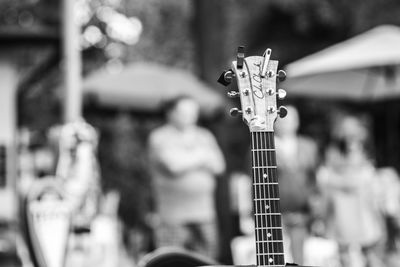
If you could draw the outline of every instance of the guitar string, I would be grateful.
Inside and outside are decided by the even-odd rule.
[[[260,134],[264,143],[264,148],[268,150],[262,151],[261,152],[263,160],[265,160],[265,172],[267,176],[264,182],[264,193],[266,190],[268,200],[266,202],[268,203],[269,209],[264,206],[266,217],[269,225],[267,225],[265,230],[267,237],[268,241],[274,240],[275,236],[274,235],[273,225],[272,220],[273,222],[273,217],[271,213],[274,211],[273,206],[276,201],[271,199],[276,197],[271,194],[270,190],[271,180],[271,175],[272,169],[271,169],[268,161],[269,151],[270,147],[266,137],[268,132],[261,132]],[[267,265],[275,265],[274,258],[275,260],[274,242],[267,242],[266,246],[268,251],[268,252],[272,251],[272,255],[267,257],[265,260]],[[269,80],[264,78],[263,83],[263,87],[268,88],[268,84]],[[272,262],[270,262],[270,258],[273,258]],[[268,238],[268,233],[270,235]]]
[[[279,253],[282,253],[282,255],[278,255],[279,260],[278,264],[283,265],[285,265],[284,261],[283,248],[283,239],[282,220],[280,206],[280,201],[279,201],[274,204],[276,204],[275,209],[276,210],[278,214],[275,220],[275,225],[279,227],[276,232],[279,232],[279,242],[276,243],[276,249],[277,249]],[[274,172],[272,176],[274,180],[273,182],[278,184],[274,186],[272,186],[273,195],[277,197],[275,198],[280,198],[279,194],[279,190],[277,173],[277,169],[271,170],[271,173]],[[272,153],[271,161],[272,161],[273,166],[277,166],[276,158],[275,145],[275,141],[273,133],[270,133],[268,137],[269,137],[269,141],[270,145],[274,150],[274,153]]]
[[[262,198],[261,202],[262,202],[260,209],[262,224],[263,225],[261,231],[263,235],[263,240],[268,240],[268,235],[266,230],[267,229],[262,229],[268,225],[268,216],[266,216],[266,212],[263,213],[263,206],[265,212],[266,206],[266,205],[268,195],[266,195],[265,185],[265,181],[262,180],[265,172],[265,164],[263,154],[264,156],[265,151],[262,150],[257,152],[258,154],[258,158],[260,159],[262,168],[258,168],[260,169],[259,181],[260,185],[259,186],[262,193]],[[269,243],[267,242],[265,247],[265,243],[262,243],[263,253],[264,251],[264,256],[263,260],[265,265],[268,260],[270,256],[269,254],[270,252],[268,248],[269,248]],[[266,149],[265,144],[263,144],[262,132],[258,132],[259,140],[258,148],[261,149]],[[265,254],[265,250],[267,250],[266,252]]]
[[[268,197],[271,198],[275,198],[275,196],[271,195],[270,188],[271,178],[272,176],[270,172],[273,170],[268,168],[270,165],[268,161],[268,155],[269,151],[268,150],[264,152],[264,153],[266,164],[265,164],[267,168],[266,172],[267,174],[267,184],[266,184],[268,192]],[[267,248],[270,249],[271,247],[272,254],[271,258],[274,259],[275,252],[274,249],[274,242],[270,242],[272,243],[267,243]],[[267,133],[264,132],[263,135],[264,142],[264,146],[268,149],[272,148],[271,147],[267,141]],[[271,222],[273,221],[272,215],[267,213],[268,211],[265,212],[268,214],[270,223],[269,226],[271,227],[275,225]],[[268,200],[270,214],[273,209],[272,206],[274,202],[271,202],[271,200]],[[274,239],[273,231],[271,228],[271,239]],[[269,256],[268,259],[268,265],[271,265],[276,263],[274,262],[269,262]]]
[[[258,166],[262,166],[260,167],[262,168],[258,168],[258,184],[260,208],[257,219],[260,220],[261,226],[257,231],[261,232],[262,237],[262,241],[266,241],[267,240],[263,230],[267,222],[265,217],[262,211],[262,206],[265,205],[265,195],[263,191],[262,190],[261,178],[259,177],[262,177],[263,167],[262,162],[261,165],[260,165],[260,161],[262,161],[262,159],[260,156],[261,149],[263,148],[261,144],[260,143],[261,138],[260,137],[261,132],[255,132],[256,137],[257,141],[256,153],[258,162]],[[265,254],[265,246],[264,242],[259,242],[260,247],[262,251],[262,265],[265,265],[265,257],[269,255],[266,255]],[[268,254],[268,250],[267,253]]]
[[[267,164],[267,162],[265,162],[264,164],[263,162],[264,170],[265,168],[264,173],[266,172],[267,176],[263,186],[264,192],[265,210],[265,214],[264,214],[266,222],[265,228],[266,227],[265,231],[267,236],[267,241],[270,241],[270,237],[268,235],[268,227],[270,226],[271,222],[271,217],[270,217],[266,208],[267,202],[269,206],[271,203],[270,199],[271,197],[267,187],[267,191],[265,187],[268,185],[269,180]],[[267,243],[262,245],[266,246],[266,250],[267,248],[268,253],[267,257],[263,260],[266,262],[266,265],[270,265],[269,259],[270,257],[269,253],[270,249],[270,246],[271,242],[265,242]],[[260,151],[260,157],[261,157],[263,161],[266,156],[267,151]],[[261,131],[260,133],[260,137],[261,141],[262,142],[264,135]],[[268,148],[265,143],[263,147],[262,145],[262,148],[267,149]],[[265,196],[266,192],[268,194]]]
[[[279,213],[275,219],[274,225],[280,227],[282,226],[282,222],[280,212],[280,207],[279,202],[275,202],[276,206],[274,207],[277,212],[275,213]],[[275,244],[277,245],[276,249],[277,249],[279,253],[283,253],[283,237],[282,228],[280,228],[275,231],[277,232],[281,232],[281,235],[279,235],[279,242]],[[268,133],[268,139],[269,147],[275,149],[275,143],[273,133]],[[274,197],[279,198],[279,188],[277,184],[275,189],[275,185],[272,185],[272,189]],[[275,166],[277,165],[276,158],[276,152],[272,153],[271,154],[271,165]],[[282,257],[282,262],[277,263],[279,264],[283,264],[284,266],[284,256],[278,255],[276,255],[280,262],[281,260]],[[277,175],[272,175],[270,176],[277,181],[272,181],[277,183],[278,179]],[[272,174],[273,170],[271,168],[271,174]],[[276,168],[275,171],[276,173]]]
[[[279,247],[281,255],[282,260],[281,264],[284,265],[285,265],[284,245],[283,238],[283,226],[281,210],[280,203],[281,202],[277,203],[277,209],[279,212],[279,220],[280,224],[279,227],[280,227],[279,231],[281,232],[280,237],[280,243],[278,243],[280,247]],[[276,189],[277,192],[276,193],[277,197],[280,198],[279,186],[277,186]],[[273,143],[274,149],[275,147],[275,141],[274,136],[271,137]],[[275,165],[277,165],[277,163],[276,152],[274,156]],[[275,178],[278,183],[278,178],[277,169]]]
[[[275,198],[279,197],[274,194],[274,187],[273,183],[272,186],[271,183],[275,182],[277,181],[274,181],[273,169],[270,169],[269,180],[271,186],[271,190],[270,191],[270,186],[269,187],[268,185],[269,194]],[[267,144],[268,148],[274,148],[270,142],[270,134],[269,132],[264,134],[267,141]],[[267,156],[268,166],[276,166],[273,163],[271,156],[270,156],[267,151]],[[272,249],[274,253],[274,255],[273,260],[274,258],[273,264],[276,264],[275,258],[277,258],[277,255],[275,255],[275,242],[274,242],[272,245]],[[276,227],[276,222],[271,215],[271,226]],[[276,231],[271,230],[272,234],[272,236],[276,242],[276,240],[277,236],[275,236],[277,229],[274,230]],[[274,214],[276,211],[276,201],[274,201],[272,205],[274,206]],[[275,153],[271,153],[272,155]]]
[[[280,201],[274,201],[274,209],[278,214],[275,219],[280,223],[275,225],[279,227],[275,231],[278,239],[279,236],[279,242],[274,243],[274,245],[280,254],[276,257],[279,259],[278,265],[285,266],[284,247],[283,237],[282,218],[281,213]],[[275,144],[274,131],[268,133],[268,146],[273,149],[273,153],[271,153],[271,160],[273,161],[270,163],[277,167],[276,149]],[[276,167],[270,170],[271,174],[271,178],[274,179],[273,183],[277,183],[272,185],[272,190],[275,197],[279,199],[280,197],[279,193],[278,172]],[[275,89],[276,83],[276,75],[274,81],[266,80],[267,83],[272,83],[271,87]],[[275,69],[277,66],[277,62],[273,63]]]
[[[258,207],[256,198],[257,194],[256,190],[256,186],[254,183],[253,187],[254,187],[253,193],[254,191],[254,201],[253,203],[254,207],[254,211],[257,212],[257,207]],[[260,258],[261,256],[258,246],[256,246],[256,252],[257,266],[260,266],[261,260]],[[252,154],[252,166],[256,165],[255,164],[255,154],[253,153],[256,153],[253,149]],[[252,143],[252,148],[255,148],[255,140],[253,132],[251,135]],[[256,172],[254,168],[252,168],[253,179],[251,180],[255,181],[256,179]],[[257,216],[255,216],[255,225],[256,229],[258,229],[258,223]],[[258,231],[256,230],[255,232],[256,236],[256,241],[260,240]]]
[[[262,224],[261,229],[257,230],[262,233],[263,237],[262,241],[268,241],[268,236],[266,232],[264,237],[264,230],[263,228],[267,226],[268,222],[268,218],[265,213],[263,213],[262,207],[266,205],[266,198],[265,191],[263,186],[263,182],[261,182],[261,177],[263,177],[264,170],[263,157],[262,159],[263,151],[260,149],[264,149],[263,145],[262,147],[262,143],[261,132],[256,132],[257,140],[258,140],[257,149],[257,157],[261,163],[261,168],[259,168],[260,171],[258,179],[259,178],[260,202],[260,206],[259,217],[261,224]],[[268,247],[269,242],[263,243],[265,242],[260,242],[261,247],[264,253],[263,254],[263,265],[266,265],[266,258],[269,258],[269,252],[267,248],[267,250],[265,254],[266,245]]]
[[[258,190],[258,194],[261,199],[257,200],[257,202],[259,202],[258,206],[259,208],[257,212],[256,220],[260,219],[260,227],[255,231],[260,232],[261,232],[261,240],[266,240],[266,237],[264,236],[264,232],[262,228],[266,223],[266,221],[264,221],[264,217],[262,213],[262,206],[264,201],[266,201],[262,199],[265,197],[262,190],[262,186],[260,185],[261,179],[260,179],[263,168],[257,168],[257,174],[256,179],[255,179],[257,184],[256,186]],[[260,162],[263,159],[260,159],[259,154],[259,150],[257,149],[261,149],[260,143],[259,132],[255,132],[256,145],[256,149],[255,153],[256,155],[257,167],[261,167]],[[265,265],[265,255],[266,251],[264,246],[261,246],[260,263],[260,264]],[[260,237],[260,233],[259,234]]]

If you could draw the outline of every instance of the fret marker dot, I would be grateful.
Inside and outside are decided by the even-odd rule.
[[[268,176],[265,172],[263,175],[264,180],[265,179],[269,177]]]
[[[268,238],[271,238],[272,236],[271,232],[270,234],[269,232],[267,235]]]
[[[273,258],[269,258],[269,262],[272,263],[274,261]]]
[[[270,207],[271,206],[267,205],[265,206],[266,210],[269,210]]]

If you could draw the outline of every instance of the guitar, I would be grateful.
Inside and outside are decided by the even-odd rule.
[[[274,123],[278,116],[285,117],[287,113],[286,107],[277,107],[278,99],[284,99],[287,93],[282,89],[276,90],[276,83],[285,79],[286,75],[284,71],[278,71],[278,61],[270,60],[271,49],[267,49],[263,56],[244,57],[244,47],[238,47],[237,60],[232,63],[231,69],[224,71],[217,81],[226,86],[236,79],[238,91],[228,91],[228,97],[240,97],[241,109],[233,108],[229,111],[232,116],[242,115],[243,120],[249,127],[251,138],[252,170],[253,184],[253,203],[255,230],[256,266],[261,267],[271,267],[296,266],[285,262],[278,182],[274,137]],[[155,253],[153,257],[149,256],[146,261],[141,263],[138,267],[191,267],[203,265],[210,265],[209,261],[196,261],[197,257],[183,263],[179,257],[173,258],[163,253]]]
[[[283,106],[277,107],[278,100],[283,100],[286,96],[286,92],[282,89],[276,89],[276,84],[285,80],[287,74],[282,70],[278,70],[278,61],[270,59],[272,50],[267,48],[263,56],[244,57],[244,47],[238,47],[237,60],[232,63],[231,69],[223,72],[218,81],[227,87],[235,77],[238,91],[229,91],[227,96],[240,98],[241,110],[233,107],[230,111],[232,116],[242,115],[243,120],[249,128],[251,139],[252,173],[253,182],[252,187],[254,219],[255,235],[256,266],[267,266],[271,267],[296,266],[296,264],[285,262],[279,191],[274,136],[274,124],[278,116],[282,118],[287,115],[287,109]]]
[[[285,266],[283,238],[281,216],[274,137],[274,122],[278,116],[283,117],[288,113],[285,107],[277,107],[277,100],[285,98],[286,94],[283,89],[276,90],[276,83],[284,80],[286,75],[282,70],[278,71],[278,61],[271,60],[271,49],[267,49],[263,56],[244,57],[244,47],[238,47],[237,61],[233,62],[230,70],[224,72],[219,79],[220,84],[227,85],[236,77],[238,91],[230,91],[227,96],[240,98],[241,110],[234,108],[230,110],[231,115],[236,116],[241,114],[244,122],[249,126],[251,138],[252,172],[253,184],[252,189],[255,230],[256,266],[271,266],[278,267]]]

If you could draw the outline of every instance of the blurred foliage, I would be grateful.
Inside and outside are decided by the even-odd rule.
[[[194,8],[193,1],[185,0],[131,0],[126,2],[126,13],[137,17],[142,21],[143,27],[143,33],[138,43],[134,46],[129,48],[128,57],[130,61],[150,61],[185,69],[195,71],[195,55],[196,51],[195,42],[195,36],[197,33],[193,31],[193,22]]]
[[[52,26],[56,26],[60,23],[59,18],[60,18],[58,10],[59,6],[59,1],[45,0],[2,0],[0,3],[0,26],[18,26],[22,28],[28,28],[40,25]]]
[[[397,0],[357,0],[353,1],[339,0],[272,0],[268,1],[252,0],[250,6],[249,1],[241,0],[224,0],[228,16],[227,38],[232,43],[236,45],[240,43],[246,44],[251,49],[261,53],[266,44],[274,49],[274,55],[280,59],[281,63],[286,64],[296,59],[348,38],[380,24],[389,24],[400,25],[400,6]]]

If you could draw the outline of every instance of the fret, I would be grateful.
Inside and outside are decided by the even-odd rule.
[[[256,169],[260,169],[265,168],[265,170],[260,172],[261,171],[259,171],[253,174],[258,174],[256,175],[260,178],[268,179],[269,178],[275,178],[275,177],[277,173],[276,171],[277,167],[275,166],[274,166],[255,165],[253,166],[252,167],[254,172],[255,170]]]
[[[280,207],[280,203],[279,199],[277,200],[267,200],[269,201],[261,200],[256,200],[254,201],[257,206],[254,208],[254,212],[259,213],[279,213],[281,212]]]
[[[259,257],[259,261],[258,265],[265,265],[270,266],[271,264],[275,264],[279,266],[280,265],[285,265],[284,256],[285,255],[273,255],[267,256],[261,255],[265,257]]]
[[[284,255],[284,253],[258,253],[258,255]]]
[[[276,151],[276,149],[272,148],[263,148],[265,149],[261,148],[259,149],[252,149],[250,150],[254,152],[259,151]]]
[[[259,236],[260,237],[264,239],[259,241],[272,242],[282,242],[283,240],[283,234],[282,229],[272,229],[268,230],[264,229],[256,229],[255,231]],[[258,241],[257,239],[256,241]]]
[[[255,185],[253,189],[254,189],[254,196],[253,194],[254,200],[262,200],[264,197],[266,201],[276,199],[274,200],[279,200],[279,187],[276,185]]]
[[[272,194],[276,192],[277,193],[279,189],[278,183],[265,183],[255,182],[252,184],[258,187],[262,187],[260,188],[265,189],[264,195],[262,196],[269,196],[266,194],[270,193]],[[273,197],[275,197],[274,195]]]
[[[267,168],[263,169],[259,168],[253,168],[252,171],[253,182],[261,182],[278,183],[277,172],[277,168]]]
[[[256,241],[256,243],[263,243],[267,244],[274,243],[282,243],[283,245],[283,240],[266,240],[264,241]]]
[[[276,155],[275,151],[267,150],[269,151],[262,151],[256,150],[258,151],[252,151],[252,158],[254,163],[257,164],[257,163],[259,164],[272,166],[276,166],[277,164],[276,159]]]
[[[255,215],[281,215],[280,206],[278,203],[270,203],[258,202],[258,204],[255,210],[253,211],[257,214]]]
[[[264,200],[270,201],[268,200],[275,201],[280,201],[280,198],[254,198],[254,200],[259,201],[259,200],[262,201],[266,201]]]
[[[283,227],[257,227],[254,229],[268,229],[266,230],[272,229],[270,230],[275,229],[283,229]]]
[[[262,253],[284,253],[284,245],[283,241],[273,241],[266,243],[267,242],[260,243],[256,243],[256,251]]]
[[[255,216],[256,224],[257,222],[256,227],[260,226],[275,227],[282,226],[281,221],[281,216],[280,214],[278,215],[259,215]]]

